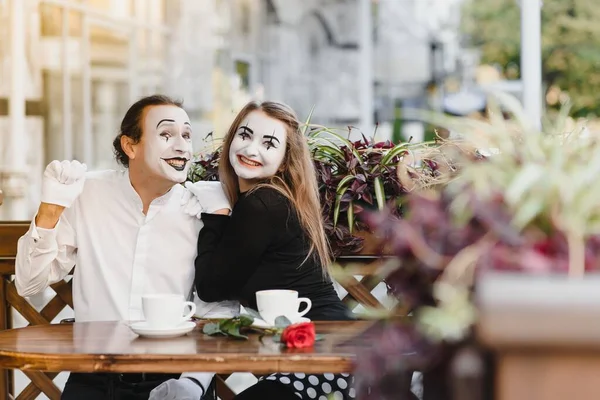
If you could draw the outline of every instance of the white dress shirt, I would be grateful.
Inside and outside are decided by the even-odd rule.
[[[27,233],[19,239],[16,263],[16,289],[21,296],[30,296],[41,292],[51,284],[63,279],[76,264],[73,280],[73,301],[76,321],[144,320],[141,299],[143,294],[174,293],[191,299],[195,272],[194,263],[197,252],[198,233],[202,226],[201,220],[184,213],[181,204],[181,199],[186,190],[182,185],[174,185],[169,192],[153,201],[144,216],[142,201],[130,182],[128,172],[109,171],[88,172],[82,193],[71,207],[64,211],[55,229],[43,229],[36,226],[34,220]]]

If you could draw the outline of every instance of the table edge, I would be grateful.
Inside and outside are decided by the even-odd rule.
[[[138,355],[72,354],[27,353],[12,351],[0,350],[0,364],[1,368],[50,372],[68,371],[73,372],[114,372],[118,373],[135,372],[162,373],[197,372],[232,373],[237,372],[251,372],[261,374],[278,372],[333,373],[345,373],[352,372],[356,356],[351,354],[343,355],[319,355],[318,360],[313,356],[304,356],[300,353],[282,358],[277,355],[267,355],[210,354],[205,356],[196,354],[192,356],[185,355],[151,354]]]

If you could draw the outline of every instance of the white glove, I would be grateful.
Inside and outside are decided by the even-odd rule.
[[[229,202],[220,182],[202,181],[192,183],[188,181],[184,183],[187,190],[188,189],[187,193],[183,196],[181,204],[184,206],[184,213],[200,218],[201,213],[212,213],[221,209],[231,209]]]
[[[46,168],[43,175],[42,185],[41,202],[59,205],[67,208],[71,206],[83,190],[87,168],[86,165],[76,161],[61,161],[53,160]]]
[[[198,384],[191,380],[186,378],[181,378],[177,379],[171,379],[164,382],[155,388],[150,393],[149,400],[200,400],[204,393],[202,389]]]

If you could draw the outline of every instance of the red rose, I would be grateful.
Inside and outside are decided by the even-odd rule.
[[[289,348],[302,348],[311,347],[314,345],[316,336],[315,327],[313,322],[305,322],[302,323],[290,325],[283,330],[281,337],[281,342],[285,344]]]

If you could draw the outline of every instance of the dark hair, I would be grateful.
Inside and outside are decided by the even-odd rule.
[[[143,133],[141,120],[145,109],[150,106],[167,105],[177,106],[183,108],[183,101],[175,100],[165,95],[156,94],[142,98],[133,104],[126,113],[121,123],[119,133],[113,142],[113,151],[117,162],[127,168],[129,167],[129,157],[124,151],[121,144],[121,136],[128,136],[135,144],[139,143]]]

